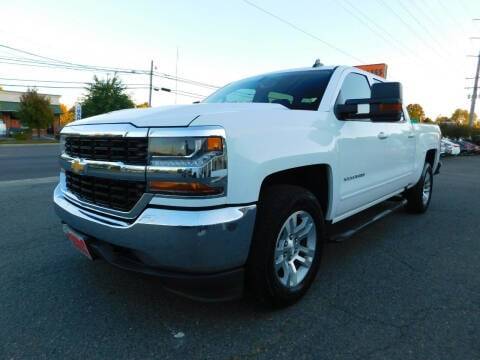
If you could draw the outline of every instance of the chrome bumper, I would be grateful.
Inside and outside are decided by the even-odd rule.
[[[55,211],[64,222],[73,228],[91,237],[131,251],[144,265],[167,270],[191,273],[213,273],[237,268],[244,265],[248,256],[254,226],[256,211],[256,205],[229,207],[207,210],[172,210],[148,207],[135,219],[131,222],[104,215],[98,213],[73,204],[65,196],[59,184],[54,191]]]

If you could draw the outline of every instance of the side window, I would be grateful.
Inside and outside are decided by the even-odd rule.
[[[235,91],[228,94],[225,98],[225,102],[234,103],[246,102],[250,103],[252,102],[256,92],[254,89],[239,89]]]
[[[346,100],[353,99],[362,99],[371,97],[371,90],[369,85],[368,80],[365,76],[355,73],[349,73],[344,80],[337,99],[336,104],[344,104]]]

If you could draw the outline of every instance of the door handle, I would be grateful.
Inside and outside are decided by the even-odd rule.
[[[383,140],[388,138],[388,135],[383,132],[381,132],[377,135],[378,139]]]
[[[411,132],[409,133],[408,134],[408,138],[414,138],[415,137],[415,133]]]

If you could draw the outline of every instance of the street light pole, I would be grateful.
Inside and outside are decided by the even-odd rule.
[[[153,60],[151,60],[150,73],[149,93],[149,97],[148,106],[151,107],[152,91],[153,73]]]

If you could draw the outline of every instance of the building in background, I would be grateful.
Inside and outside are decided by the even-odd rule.
[[[6,125],[7,132],[11,129],[18,129],[22,128],[21,122],[17,115],[20,107],[20,98],[25,92],[0,90],[0,122]],[[46,129],[41,129],[41,133],[46,134],[53,134],[58,132],[59,126],[59,118],[61,114],[60,103],[60,95],[44,94],[39,94],[47,97],[50,101],[51,107],[55,115],[55,119],[52,125]]]

